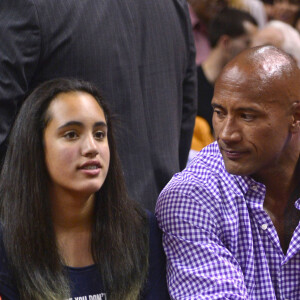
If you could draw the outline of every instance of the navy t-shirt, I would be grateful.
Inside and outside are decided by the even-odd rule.
[[[161,233],[157,225],[156,219],[154,215],[148,212],[150,228],[149,245],[149,272],[147,281],[143,289],[141,300],[159,300],[170,299],[168,295],[166,280],[165,257],[162,246]],[[107,300],[109,298],[104,289],[100,274],[96,266],[89,266],[80,268],[66,267],[70,278],[71,290],[72,297],[68,300]],[[13,280],[12,276],[8,269],[2,240],[1,236],[0,257],[0,294],[3,300],[19,300],[19,296],[16,287],[12,284]]]

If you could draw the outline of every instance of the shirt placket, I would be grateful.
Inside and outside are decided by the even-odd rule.
[[[298,283],[297,278],[294,278],[295,274],[295,270],[299,269],[297,266],[299,263],[299,259],[295,261],[295,257],[300,251],[300,225],[299,223],[295,230],[293,235],[286,255],[281,264],[280,268],[279,281],[278,279],[279,284],[281,299],[288,300],[296,298],[290,293],[297,289]],[[299,209],[300,205],[300,199],[298,199],[296,203],[296,208]],[[286,280],[287,277],[290,280]],[[295,285],[292,288],[291,285]]]
[[[300,250],[300,226],[299,223],[294,233],[286,256],[284,253],[283,253],[278,235],[274,225],[271,219],[268,214],[264,211],[263,207],[264,197],[265,199],[264,190],[260,187],[254,184],[252,184],[247,192],[248,196],[248,200],[247,201],[253,215],[253,219],[262,232],[262,234],[266,234],[269,240],[273,246],[278,256],[277,256],[280,260],[280,264],[277,271],[277,281],[280,297],[281,298],[276,300],[288,300],[295,298],[289,294],[294,290],[290,287],[293,274],[289,274],[294,268],[288,265],[295,263],[293,258]],[[298,205],[299,207],[296,206],[299,210],[300,204],[299,202]],[[291,278],[291,280],[287,280],[284,278]]]
[[[246,197],[248,205],[251,210],[255,222],[262,232],[262,233],[267,235],[270,241],[276,250],[277,253],[281,256],[283,261],[285,256],[283,252],[281,247],[279,238],[276,230],[271,219],[267,213],[263,208],[263,206],[265,195],[265,187],[256,183],[252,183],[248,189]]]

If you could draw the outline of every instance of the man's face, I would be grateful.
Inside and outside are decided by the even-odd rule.
[[[251,47],[254,47],[264,45],[273,45],[279,48],[281,48],[284,41],[284,37],[282,33],[279,29],[271,27],[267,27],[260,30],[253,36],[251,44]]]
[[[213,125],[216,139],[223,157],[226,169],[229,173],[239,175],[251,175],[260,179],[266,172],[278,170],[279,166],[283,164],[288,152],[288,147],[291,136],[289,128],[291,120],[287,101],[285,106],[284,100],[287,96],[282,91],[284,84],[288,84],[288,82],[280,84],[276,81],[262,84],[261,79],[258,74],[253,74],[253,70],[246,69],[240,70],[237,64],[221,75],[216,83],[214,96],[212,102],[214,108],[213,121]]]
[[[189,2],[197,16],[203,21],[208,23],[211,19],[215,17],[220,11],[228,5],[227,0],[189,0]]]
[[[247,21],[245,21],[243,25],[245,30],[245,34],[242,35],[235,38],[230,38],[230,41],[228,49],[229,57],[228,56],[228,61],[230,60],[242,51],[249,47],[251,43],[251,40],[253,36],[257,31],[257,26]]]

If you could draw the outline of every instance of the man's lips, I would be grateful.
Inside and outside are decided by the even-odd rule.
[[[238,159],[240,158],[248,152],[243,150],[239,150],[227,149],[221,148],[221,150],[227,158],[232,159]]]

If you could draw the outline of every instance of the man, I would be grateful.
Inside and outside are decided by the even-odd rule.
[[[212,49],[206,60],[201,65],[197,67],[198,81],[198,110],[194,130],[190,153],[189,154],[189,161],[204,147],[210,143],[213,139],[212,117],[213,113],[211,102],[213,96],[215,80],[220,73],[223,67],[237,54],[248,47],[252,37],[257,32],[257,22],[249,13],[232,8],[224,8],[212,21],[209,30],[209,38]]]
[[[91,81],[101,89],[104,97],[119,121],[118,140],[118,148],[131,197],[142,203],[144,207],[153,211],[158,194],[174,173],[184,167],[188,156],[196,112],[195,91],[194,48],[187,5],[184,0],[138,0],[108,0],[65,1],[25,0],[0,0],[0,141],[2,152],[4,152],[4,143],[16,114],[26,94],[41,82],[56,77],[73,77]]]
[[[268,23],[265,27],[255,33],[252,39],[251,47],[269,44],[277,47],[281,49],[292,56],[297,62],[299,69],[300,67],[300,36],[296,29],[290,25],[284,22],[277,20],[273,20]]]
[[[196,50],[196,64],[199,65],[206,59],[210,52],[211,48],[209,42],[208,26],[211,20],[224,8],[228,6],[227,0],[188,0],[189,6],[189,12],[191,20]]]
[[[263,300],[300,299],[300,228],[298,224],[300,217],[300,86],[299,82],[300,72],[294,60],[288,55],[273,46],[264,46],[245,50],[226,65],[216,82],[213,101],[214,113],[213,119],[216,141],[203,149],[184,171],[175,175],[160,195],[156,208],[159,224],[164,232],[164,246],[168,261],[167,267],[169,289],[172,299],[248,299]]]
[[[260,29],[261,28],[267,23],[267,16],[265,7],[261,0],[241,0],[241,4],[244,10],[248,11],[256,20]]]
[[[212,21],[209,30],[209,39],[212,49],[207,59],[197,68],[198,76],[198,110],[197,115],[205,119],[212,129],[212,109],[211,102],[213,95],[213,87],[216,79],[225,65],[227,63],[240,52],[250,46],[252,36],[257,30],[257,22],[249,13],[232,8],[226,8],[219,13]]]
[[[264,3],[266,12],[269,20],[280,20],[291,25],[292,25],[295,20],[296,15],[299,9],[299,0],[285,0],[281,1],[271,0],[262,0]]]

